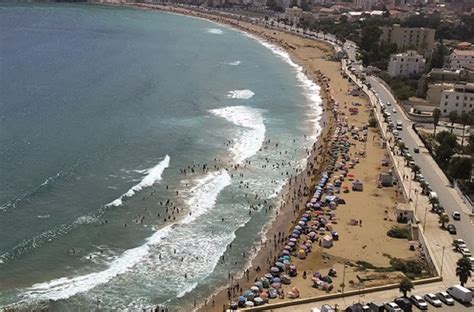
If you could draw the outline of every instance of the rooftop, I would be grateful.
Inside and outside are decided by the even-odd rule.
[[[470,56],[474,57],[474,50],[457,50],[457,49],[453,51],[453,55],[454,54],[462,56]]]

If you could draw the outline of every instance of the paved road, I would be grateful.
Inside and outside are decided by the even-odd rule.
[[[392,103],[391,108],[396,107],[398,113],[392,113],[390,109],[394,123],[398,120],[403,123],[403,129],[399,134],[405,144],[409,149],[412,156],[417,165],[421,168],[421,172],[431,187],[438,195],[440,202],[444,207],[451,220],[450,223],[453,223],[457,229],[457,235],[454,235],[453,238],[463,238],[472,252],[474,249],[474,227],[468,208],[462,203],[457,202],[454,194],[455,190],[450,187],[446,178],[422,144],[415,132],[412,129],[413,122],[406,117],[400,107],[394,105],[396,101],[391,93],[387,90],[383,84],[379,82],[379,78],[368,76],[367,80],[378,94],[379,99],[384,103],[388,102]],[[462,214],[461,221],[456,221],[452,220],[451,215],[453,211],[460,211]],[[420,153],[417,154],[413,152],[414,147],[420,147]],[[415,199],[414,193],[412,194],[413,201]]]
[[[272,309],[273,312],[280,312],[284,311],[293,312],[310,312],[312,308],[319,308],[324,304],[328,304],[334,307],[337,304],[340,309],[345,308],[355,303],[362,303],[375,302],[377,303],[390,302],[401,295],[397,289],[390,290],[370,294],[350,296],[327,301],[304,304],[283,308]],[[439,291],[443,291],[447,288],[441,283],[428,284],[415,286],[415,289],[408,295],[419,295],[423,296],[428,293],[435,293]],[[450,307],[443,304],[442,308],[437,308],[429,306],[428,311],[451,311],[455,312],[474,311],[474,306],[470,306],[468,307],[456,302],[454,306]],[[413,311],[419,311],[418,309],[414,308]]]

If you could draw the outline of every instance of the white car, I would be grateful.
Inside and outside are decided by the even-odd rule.
[[[452,214],[453,219],[455,220],[459,220],[461,219],[461,215],[460,212],[456,211],[455,210]]]
[[[393,302],[388,302],[390,303],[385,303],[384,306],[385,310],[387,310],[389,312],[402,312],[401,308],[395,303]]]
[[[419,309],[422,310],[426,310],[428,309],[428,305],[427,303],[421,296],[417,295],[414,295],[410,296],[410,299],[415,306]]]
[[[396,108],[393,108],[392,111],[392,113],[397,113],[397,112]]]
[[[431,293],[429,293],[424,296],[424,298],[425,300],[435,307],[441,307],[442,305],[442,303],[440,299],[435,295]]]
[[[470,257],[472,256],[471,251],[467,248],[462,248],[460,251],[463,257]]]
[[[399,136],[399,131],[397,130],[393,130],[393,135],[395,136]]]
[[[454,301],[450,295],[446,292],[442,291],[444,292],[439,292],[436,294],[439,299],[443,302],[448,305],[454,305]]]

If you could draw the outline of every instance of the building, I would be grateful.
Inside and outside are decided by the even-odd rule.
[[[285,9],[285,13],[288,19],[288,20],[291,24],[295,24],[299,23],[303,15],[303,11],[302,9],[295,6],[294,7]]]
[[[396,44],[399,49],[412,48],[416,49],[420,53],[426,56],[431,54],[434,46],[435,40],[435,30],[427,28],[410,28],[402,27],[398,24],[394,24],[393,26],[389,27],[380,27],[382,33],[380,37],[380,42],[388,43],[392,44]]]
[[[464,112],[469,113],[474,107],[474,83],[458,83],[454,84],[453,88],[446,90],[441,91],[440,105],[440,109],[443,115],[448,115],[452,111],[457,111],[458,115],[460,115]]]
[[[474,50],[455,50],[451,53],[450,58],[450,68],[454,70],[465,68],[469,66],[474,65]]]
[[[426,61],[424,57],[420,55],[415,51],[407,51],[406,53],[402,53],[391,55],[388,68],[388,74],[392,77],[402,76],[403,77],[411,77],[416,76],[424,72],[425,66]]]
[[[378,0],[355,0],[354,3],[355,3],[355,7],[360,8],[365,11],[372,10],[372,8],[376,6],[378,4]]]

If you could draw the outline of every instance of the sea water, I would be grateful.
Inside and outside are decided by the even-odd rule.
[[[281,50],[252,36],[204,20],[143,10],[85,5],[0,5],[0,306],[46,307],[54,311],[105,309],[136,309],[160,305],[179,311],[187,311],[228,282],[228,275],[242,271],[259,248],[265,226],[273,217],[280,204],[282,185],[304,165],[306,154],[320,131],[318,120],[321,114],[319,88],[307,79],[300,68]],[[172,215],[172,204],[181,211]]]

